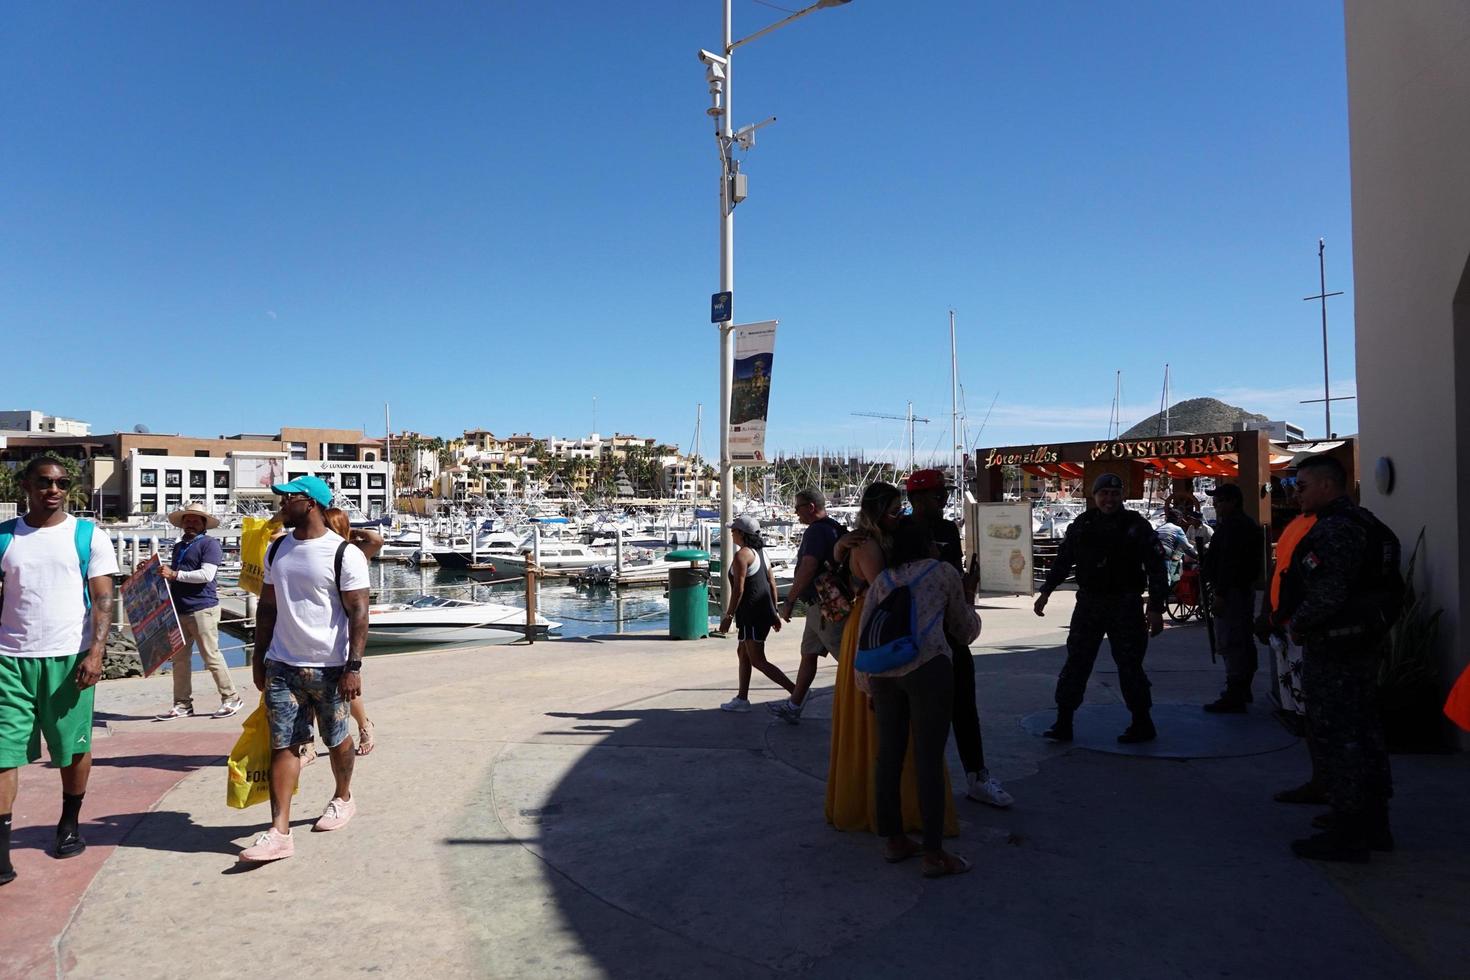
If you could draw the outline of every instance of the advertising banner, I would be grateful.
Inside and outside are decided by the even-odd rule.
[[[234,481],[237,492],[249,493],[256,492],[269,494],[271,485],[284,482],[284,459],[280,457],[252,456],[236,456],[231,457],[234,467]]]
[[[767,422],[775,334],[778,321],[764,322],[735,326],[734,376],[731,394],[730,415],[730,446],[732,462],[739,465],[762,465],[767,462],[764,445]]]
[[[158,555],[154,555],[121,584],[122,601],[142,664],[145,677],[150,675],[162,664],[186,648],[179,621],[167,583],[160,573],[161,562]]]
[[[970,504],[968,517],[974,532],[966,535],[975,543],[981,568],[980,591],[993,594],[1030,595],[1034,592],[1032,513],[1032,504],[1028,501]]]

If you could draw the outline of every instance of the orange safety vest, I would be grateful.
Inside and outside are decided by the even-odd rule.
[[[1271,609],[1279,609],[1281,580],[1284,573],[1290,566],[1295,547],[1315,524],[1317,520],[1316,514],[1300,514],[1291,521],[1283,531],[1276,545],[1275,565],[1270,584],[1270,593]]]

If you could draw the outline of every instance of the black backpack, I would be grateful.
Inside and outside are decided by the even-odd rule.
[[[1365,557],[1358,584],[1363,598],[1382,618],[1381,628],[1386,631],[1395,624],[1403,612],[1406,589],[1401,567],[1401,544],[1395,533],[1369,510],[1356,506],[1352,512],[1366,532]]]

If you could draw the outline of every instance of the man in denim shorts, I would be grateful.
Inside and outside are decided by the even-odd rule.
[[[292,532],[272,543],[267,553],[257,619],[253,665],[254,685],[264,692],[272,744],[271,768],[272,825],[238,856],[242,862],[274,861],[295,854],[289,812],[301,769],[297,746],[312,741],[311,720],[316,717],[322,739],[329,747],[335,794],[313,830],[334,831],[346,825],[357,812],[350,785],[355,755],[347,724],[351,700],[361,695],[361,670],[368,626],[369,574],[366,556],[327,528],[323,514],[331,506],[332,492],[323,480],[308,476],[272,487],[282,498],[282,521]]]

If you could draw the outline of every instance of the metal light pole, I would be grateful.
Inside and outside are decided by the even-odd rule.
[[[723,42],[719,55],[701,50],[699,59],[705,63],[712,101],[708,114],[715,117],[721,164],[719,199],[720,254],[720,293],[734,293],[734,208],[737,203],[734,186],[737,170],[732,158],[737,137],[733,129],[731,112],[732,56],[735,49],[820,9],[843,5],[851,0],[820,0],[763,29],[740,40],[733,39],[732,0],[723,0]],[[728,568],[733,548],[729,526],[733,516],[733,464],[730,447],[730,404],[733,386],[734,355],[733,344],[733,302],[728,317],[718,323],[720,371],[720,535],[722,568]],[[728,610],[729,589],[721,589],[722,601]],[[741,132],[740,140],[744,142],[751,127]]]

